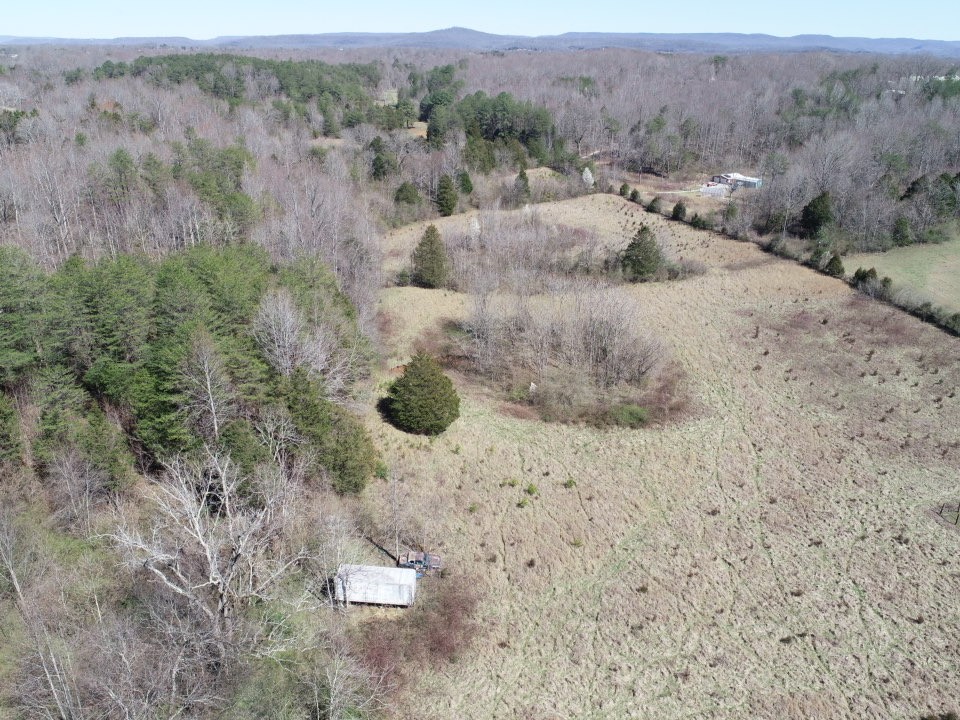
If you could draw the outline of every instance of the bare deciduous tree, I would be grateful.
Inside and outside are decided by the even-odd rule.
[[[287,542],[286,527],[293,493],[288,479],[280,471],[268,477],[242,478],[228,456],[211,453],[204,464],[178,459],[167,464],[163,478],[154,486],[152,498],[155,513],[153,525],[144,533],[125,520],[111,538],[131,568],[146,572],[163,592],[188,606],[203,623],[203,629],[216,649],[219,663],[226,663],[239,651],[248,651],[263,638],[250,634],[244,626],[244,611],[256,602],[272,599],[280,582],[310,555],[305,548],[292,546]],[[241,494],[240,489],[245,480],[251,486]]]
[[[327,319],[316,313],[311,323],[306,321],[300,309],[288,291],[283,288],[265,294],[253,325],[253,334],[264,355],[274,370],[287,377],[297,368],[304,367],[313,375],[322,379],[328,396],[338,399],[342,397],[351,379],[353,367],[359,350],[356,340],[351,347],[344,348],[336,330]]]
[[[209,332],[204,329],[198,329],[191,339],[190,350],[181,367],[180,378],[190,419],[204,437],[214,441],[218,440],[223,426],[235,413],[235,394],[222,359]]]
[[[85,536],[89,536],[91,532],[92,511],[106,498],[108,477],[105,472],[94,466],[74,446],[66,446],[55,454],[49,469],[49,477],[53,485],[54,502],[59,508],[59,516],[63,523],[77,529]]]
[[[30,552],[26,547],[13,514],[8,508],[0,508],[0,565],[12,589],[17,610],[26,629],[30,644],[26,654],[27,671],[24,685],[21,689],[21,701],[31,714],[52,720],[75,719],[80,720],[86,716],[76,681],[76,675],[71,654],[62,641],[50,632],[37,612],[37,605],[27,596],[20,569],[28,564]]]
[[[374,713],[382,706],[386,673],[374,674],[363,667],[351,653],[351,646],[342,632],[334,632],[324,643],[325,659],[318,672],[308,673],[300,680],[310,688],[317,717],[326,720],[343,720],[367,713]]]
[[[280,290],[268,292],[261,301],[257,316],[253,325],[253,334],[262,352],[271,366],[282,375],[289,376],[303,361],[302,336],[304,332],[303,321],[300,313],[288,290],[281,288]]]

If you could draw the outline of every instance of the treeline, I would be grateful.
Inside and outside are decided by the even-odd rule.
[[[380,82],[380,72],[375,64],[344,63],[330,64],[319,61],[281,61],[229,54],[190,53],[184,54],[139,57],[130,63],[106,61],[92,71],[93,79],[113,79],[129,75],[146,79],[152,82],[181,84],[189,80],[197,83],[202,90],[221,99],[237,102],[247,99],[248,83],[274,81],[278,90],[292,100],[299,102],[313,101],[326,96],[341,102],[368,102],[370,91]],[[83,78],[83,72],[74,70],[67,77],[68,81],[75,82]]]
[[[555,132],[554,120],[547,109],[504,92],[490,98],[482,90],[461,99],[463,81],[457,78],[457,67],[449,63],[424,72],[411,67],[405,83],[396,89],[397,99],[394,103],[379,102],[375,91],[382,78],[377,64],[348,63],[333,65],[318,61],[280,61],[233,55],[205,54],[141,56],[130,63],[107,61],[93,70],[92,77],[97,80],[134,76],[156,83],[165,82],[179,84],[192,80],[204,92],[235,105],[245,101],[262,100],[268,94],[283,96],[272,104],[288,121],[295,115],[309,121],[308,103],[313,103],[321,115],[324,135],[337,136],[343,127],[352,128],[366,122],[386,132],[408,127],[417,117],[428,124],[427,138],[433,146],[441,146],[455,130],[463,131],[472,143],[467,158],[476,169],[489,173],[496,165],[493,143],[508,144],[523,157],[524,149],[541,164],[575,164],[576,159],[564,151],[564,141]],[[65,74],[68,83],[78,83],[84,76],[80,69]]]
[[[373,352],[353,306],[324,262],[315,257],[275,262],[255,243],[238,242],[224,248],[203,244],[155,259],[131,252],[89,261],[74,255],[51,273],[17,248],[0,246],[0,590],[6,611],[0,625],[12,651],[4,665],[0,704],[25,715],[56,717],[151,717],[158,711],[186,717],[264,717],[283,707],[298,716],[337,717],[376,707],[383,699],[382,679],[362,665],[338,613],[320,612],[333,604],[330,581],[340,563],[353,561],[358,531],[338,496],[355,496],[376,475],[385,475],[375,446],[359,417],[347,407],[357,379],[365,374]]]
[[[306,260],[277,268],[258,247],[245,245],[222,249],[203,246],[156,261],[128,254],[89,265],[76,257],[48,275],[17,250],[0,249],[0,262],[5,270],[0,280],[0,379],[8,412],[16,396],[23,408],[34,407],[35,426],[26,420],[6,423],[0,434],[0,454],[10,460],[27,462],[42,473],[64,452],[77,452],[104,475],[106,486],[116,491],[134,478],[134,469],[154,470],[170,458],[215,450],[230,456],[247,473],[263,462],[279,460],[318,483],[330,483],[338,492],[358,492],[374,472],[378,455],[358,419],[338,405],[353,380],[363,373],[370,350],[357,329],[354,309],[337,289],[335,279],[321,262]],[[274,436],[277,427],[285,427],[286,436]]]
[[[836,249],[884,250],[905,237],[916,243],[951,235],[953,219],[937,217],[937,192],[906,194],[913,182],[934,186],[943,174],[954,176],[960,168],[960,105],[953,91],[956,70],[948,61],[930,57],[855,56],[830,54],[710,56],[680,54],[667,56],[623,50],[607,50],[578,53],[533,54],[474,57],[463,72],[467,92],[480,88],[491,95],[504,90],[551,110],[559,135],[583,157],[597,152],[623,170],[665,176],[692,184],[729,170],[763,177],[763,188],[740,207],[743,226],[758,233],[773,232],[779,219],[793,224],[806,204],[825,191],[832,197]]]
[[[415,119],[414,107],[408,102],[387,105],[377,102],[375,90],[382,76],[375,63],[344,63],[330,64],[320,61],[273,60],[241,55],[197,53],[159,56],[141,56],[129,63],[107,61],[91,71],[94,80],[113,79],[129,76],[143,79],[156,84],[182,84],[191,80],[204,92],[227,102],[234,108],[242,102],[260,101],[280,94],[286,101],[275,101],[274,107],[289,118],[293,114],[307,118],[309,105],[314,105],[322,116],[323,133],[336,137],[343,127],[354,127],[366,121],[388,130],[404,127]],[[82,70],[76,69],[65,74],[66,82],[75,83],[85,78]]]

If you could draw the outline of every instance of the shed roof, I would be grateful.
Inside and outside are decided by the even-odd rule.
[[[408,606],[414,603],[416,588],[416,570],[409,568],[400,568],[377,566],[352,565],[344,564],[338,568],[335,586],[336,599],[341,602],[374,604],[400,606]]]
[[[754,183],[759,182],[759,178],[752,177],[743,175],[737,172],[731,172],[729,173],[724,173],[723,176],[724,177],[735,180],[745,182],[749,182]]]

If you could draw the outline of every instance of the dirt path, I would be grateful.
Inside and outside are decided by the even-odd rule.
[[[602,432],[507,417],[484,392],[465,392],[462,418],[433,443],[410,438],[378,423],[375,429],[390,465],[403,474],[406,502],[423,508],[423,526],[456,570],[476,578],[484,593],[478,641],[458,662],[424,677],[402,718],[915,718],[930,710],[955,709],[954,690],[960,677],[960,628],[956,600],[960,586],[960,534],[938,521],[928,510],[959,495],[960,342],[882,305],[854,297],[846,285],[737,242],[659,220],[613,196],[596,196],[537,207],[546,219],[624,238],[638,222],[653,222],[674,254],[707,263],[708,273],[682,282],[635,287],[646,313],[686,374],[696,406],[689,419],[660,429]],[[394,352],[400,358],[420,331],[465,310],[462,296],[399,287],[385,292],[384,307],[395,319]],[[423,231],[408,227],[389,240],[400,247]],[[531,481],[540,491],[527,507],[516,506]]]

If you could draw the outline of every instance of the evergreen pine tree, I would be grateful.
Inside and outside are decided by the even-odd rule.
[[[19,249],[2,247],[0,251],[0,327],[0,385],[12,385],[36,359],[37,335],[41,319],[43,287],[42,275],[38,267]]]
[[[421,201],[420,195],[415,185],[405,181],[397,188],[394,197],[394,202],[398,204],[402,203],[407,204],[414,205]]]
[[[838,254],[834,253],[824,268],[825,273],[834,277],[843,277],[845,272],[841,259]]]
[[[445,249],[438,230],[435,225],[430,224],[426,229],[420,241],[412,254],[412,279],[415,284],[428,288],[441,288],[447,283],[449,265]]]
[[[14,461],[19,458],[21,450],[20,434],[18,413],[11,399],[4,393],[0,391],[0,462],[7,461]]]
[[[816,238],[820,236],[823,229],[833,221],[832,203],[829,192],[823,192],[808,203],[801,212],[800,224],[801,236],[809,238]]]
[[[438,210],[441,216],[449,216],[453,214],[456,209],[458,199],[458,195],[452,179],[449,175],[443,175],[440,177],[437,194],[437,204]]]
[[[280,389],[297,430],[307,441],[315,459],[328,473],[335,491],[342,494],[359,493],[373,475],[379,458],[372,440],[360,421],[348,411],[332,403],[323,396],[321,386],[315,381],[310,379],[302,368],[298,368],[290,377],[282,379]]]
[[[514,190],[518,204],[523,204],[529,201],[531,194],[529,180],[524,168],[521,168],[514,183]]]
[[[654,235],[650,228],[644,224],[640,228],[624,252],[621,260],[621,264],[625,277],[632,282],[647,280],[654,276],[660,268],[663,262],[663,257]]]
[[[408,364],[403,375],[393,382],[389,390],[385,405],[389,420],[397,427],[405,432],[430,435],[436,435],[444,431],[459,415],[459,397],[451,381],[442,371],[438,363],[430,356],[421,352],[414,356]]]
[[[908,218],[900,214],[895,220],[891,236],[894,245],[900,247],[910,245],[913,241],[911,227]]]

